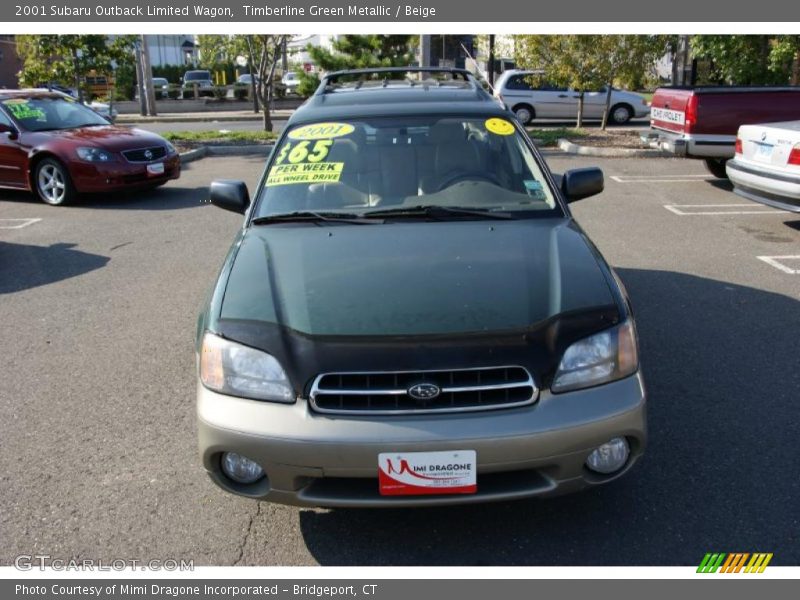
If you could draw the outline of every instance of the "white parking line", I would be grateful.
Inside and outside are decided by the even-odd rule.
[[[682,216],[707,215],[735,215],[758,214],[784,214],[790,212],[752,203],[738,203],[732,204],[686,204],[678,205],[674,204],[664,205],[664,208],[677,215]],[[694,210],[697,209],[707,209],[705,208],[720,209],[726,210]],[[737,210],[742,208],[746,208],[750,210]]]
[[[713,180],[718,179],[711,175],[704,175],[643,175],[639,176],[635,175],[611,175],[609,178],[618,183],[684,183],[708,180]]]
[[[0,229],[21,229],[42,220],[41,218],[0,218]]]
[[[791,260],[795,260],[800,263],[800,255],[784,255],[782,256],[757,256],[758,259],[763,261],[771,266],[788,274],[800,274],[800,268],[794,269],[779,261]]]

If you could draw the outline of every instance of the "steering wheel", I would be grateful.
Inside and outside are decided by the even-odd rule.
[[[499,187],[502,187],[501,182],[494,176],[490,174],[470,173],[457,173],[440,183],[436,190],[437,192],[451,186],[460,181],[482,181],[490,183]]]

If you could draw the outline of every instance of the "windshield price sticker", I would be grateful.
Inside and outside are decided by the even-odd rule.
[[[307,140],[311,141],[318,140],[325,140],[348,135],[354,131],[354,127],[346,123],[319,123],[310,125],[303,126],[293,130],[288,134],[288,138],[294,140]]]
[[[472,450],[455,451],[400,453],[381,453],[378,458],[379,466],[379,490],[381,495],[420,495],[443,494],[471,494],[477,492],[476,475],[476,452]]]
[[[330,139],[321,139],[314,142],[313,146],[309,145],[313,142],[308,140],[302,141],[293,146],[291,143],[285,143],[276,159],[276,164],[280,164],[288,159],[288,162],[294,164],[305,162],[316,163],[323,161],[327,156],[331,146],[334,142]]]
[[[505,136],[514,134],[514,125],[505,119],[494,117],[496,118],[490,118],[485,121],[485,126],[488,131],[495,134]]]
[[[327,162],[323,163],[308,163],[275,165],[270,171],[266,184],[267,185],[310,184],[315,183],[335,183],[339,182],[344,165],[342,162]]]
[[[43,110],[33,107],[26,100],[9,100],[4,103],[8,108],[15,118],[20,120],[37,119],[45,120],[45,114]]]

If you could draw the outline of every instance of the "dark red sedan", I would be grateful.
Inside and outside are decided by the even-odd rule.
[[[89,108],[61,94],[43,91],[16,91],[0,90],[0,187],[34,191],[46,204],[57,205],[68,203],[79,194],[154,188],[180,176],[180,158],[174,146],[156,134],[138,129],[116,126]]]

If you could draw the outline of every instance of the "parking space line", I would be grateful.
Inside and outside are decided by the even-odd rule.
[[[738,215],[761,214],[785,214],[789,212],[751,203],[729,203],[725,204],[673,204],[663,205],[664,208],[677,215],[682,216],[709,215]],[[750,210],[693,210],[696,209],[707,209],[705,208],[720,209],[733,209],[746,208]]]
[[[28,226],[33,224],[42,220],[41,218],[0,218],[0,229],[21,229]]]
[[[703,175],[643,175],[639,176],[633,175],[611,175],[609,178],[618,183],[684,183],[708,180],[712,180],[719,179],[711,175],[701,174]]]
[[[784,255],[780,256],[757,256],[758,259],[781,271],[791,275],[800,274],[800,268],[796,269],[790,267],[779,261],[784,260],[795,260],[800,261],[800,255]]]

